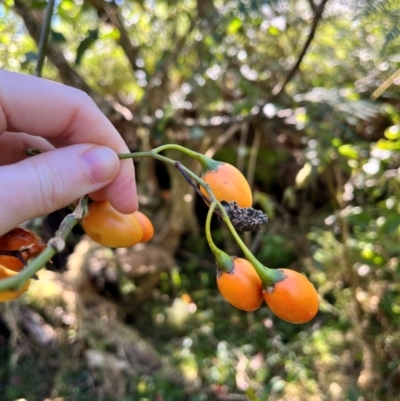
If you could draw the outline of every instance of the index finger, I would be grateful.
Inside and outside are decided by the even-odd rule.
[[[126,153],[130,151],[118,132],[85,92],[60,84],[36,77],[0,70],[0,133],[12,130],[48,138],[51,143],[63,145],[85,143],[91,143],[106,146],[118,153]],[[120,171],[114,181],[101,192],[104,194],[95,194],[97,199],[105,197],[121,212],[130,213],[137,209],[137,200],[133,161],[124,159],[121,163]]]

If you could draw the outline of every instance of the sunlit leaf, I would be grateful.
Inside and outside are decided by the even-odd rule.
[[[277,28],[273,26],[270,26],[268,29],[268,31],[271,35],[276,36],[280,34],[280,30]]]
[[[85,53],[92,45],[98,38],[98,29],[94,29],[96,30],[89,30],[88,33],[87,37],[83,40],[81,41],[77,49],[76,57],[75,62],[76,65],[79,65]]]
[[[310,181],[312,172],[312,167],[311,163],[308,162],[304,164],[304,165],[299,171],[296,176],[295,181],[295,189],[302,189],[306,187]]]
[[[338,150],[339,154],[347,158],[352,159],[358,159],[359,157],[359,153],[355,148],[355,147],[349,144],[347,144],[339,146]]]
[[[73,1],[69,0],[64,0],[60,3],[59,7],[64,10],[66,11],[70,11],[74,9],[75,7],[75,5]]]
[[[233,18],[227,27],[227,33],[230,34],[234,34],[240,29],[242,25],[242,21],[238,18]]]
[[[398,124],[396,125],[394,125],[387,128],[384,133],[385,137],[390,140],[395,140],[400,139],[400,125]]]
[[[47,4],[47,2],[45,1],[32,1],[29,7],[32,9],[37,9],[37,10],[46,8]]]

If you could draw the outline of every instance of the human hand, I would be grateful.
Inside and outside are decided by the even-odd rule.
[[[28,219],[47,214],[68,205],[87,194],[95,201],[108,200],[121,213],[132,213],[138,208],[133,161],[129,160],[120,161],[116,153],[129,153],[128,148],[119,134],[90,98],[83,92],[73,88],[35,77],[0,70],[0,236]],[[34,147],[43,150],[42,154],[30,157],[25,154],[26,149]]]

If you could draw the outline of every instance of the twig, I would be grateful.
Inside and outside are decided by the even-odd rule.
[[[244,150],[246,146],[249,128],[249,125],[246,123],[242,123],[241,126],[240,140],[238,149],[237,164],[237,168],[241,171],[243,171],[244,166],[245,154]]]
[[[283,83],[279,83],[273,88],[272,92],[273,98],[277,97],[282,93],[286,86],[296,73],[298,70],[303,59],[306,54],[309,47],[315,35],[317,27],[321,18],[326,4],[328,0],[322,0],[319,6],[315,10],[315,12],[310,32],[306,42],[305,43],[301,52],[300,53],[296,62],[286,77]]]
[[[255,133],[252,145],[247,173],[247,180],[251,188],[253,185],[254,177],[256,165],[257,158],[259,151],[261,140],[261,129],[258,127],[255,128]]]
[[[179,161],[175,161],[175,166],[183,176],[185,179],[195,190],[203,199],[206,203],[210,204],[211,202],[211,200],[201,192],[197,184],[195,184],[191,178],[182,167],[182,165]]]
[[[113,26],[119,30],[121,36],[118,42],[125,54],[130,64],[133,71],[137,71],[139,69],[136,63],[136,59],[138,55],[138,48],[133,45],[116,9],[116,7],[111,7],[106,1],[102,1],[102,6],[106,13],[109,20]],[[144,68],[139,68],[142,70]]]
[[[109,115],[111,111],[123,117],[123,114],[119,113],[112,103],[103,98],[104,97],[94,91],[78,73],[75,69],[70,66],[61,49],[55,43],[49,42],[46,53],[48,59],[57,69],[63,82],[73,87],[80,89],[88,94],[93,99],[104,114]],[[38,15],[40,14],[33,13],[24,0],[14,0],[14,9],[21,17],[30,35],[39,46],[40,40],[40,28],[44,22]]]
[[[315,0],[308,0],[310,4],[310,6],[314,13],[317,11],[317,6],[314,1]]]
[[[400,69],[399,69],[386,80],[375,90],[371,96],[372,99],[375,100],[382,95],[382,93],[386,91],[393,83],[396,79],[400,77]]]
[[[40,38],[39,44],[38,57],[35,73],[36,76],[40,77],[42,73],[42,70],[47,51],[50,30],[51,24],[51,19],[53,14],[54,8],[55,0],[48,0],[48,4],[47,4],[45,17],[42,28]]]
[[[250,248],[250,252],[254,254],[256,253],[261,243],[266,231],[266,228],[264,228],[257,232],[257,233],[251,244]]]
[[[236,123],[232,125],[225,131],[225,132],[218,136],[217,140],[216,141],[213,146],[208,149],[205,153],[205,155],[209,157],[213,157],[218,150],[222,148],[227,141],[238,131],[240,127],[240,123]]]

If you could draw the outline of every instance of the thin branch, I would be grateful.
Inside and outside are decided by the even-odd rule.
[[[393,83],[396,79],[400,77],[400,69],[399,69],[386,80],[384,81],[382,85],[381,85],[375,90],[371,96],[372,99],[375,100],[381,96]]]
[[[54,9],[55,0],[48,0],[45,17],[43,24],[39,43],[38,58],[35,73],[36,76],[40,77],[41,75],[43,66],[47,51],[48,44],[51,25],[51,21]]]
[[[261,140],[261,129],[256,125],[254,137],[251,149],[246,178],[251,188],[253,187],[254,177],[257,159],[259,151]],[[250,232],[246,232],[244,236],[244,240],[247,246],[251,246],[251,237]]]
[[[260,127],[256,127],[255,129],[255,133],[250,153],[250,155],[247,173],[247,180],[251,188],[253,185],[257,159],[260,147],[262,134],[261,131]]]
[[[237,151],[237,163],[236,167],[241,171],[243,171],[244,167],[245,154],[246,154],[245,150],[247,142],[248,135],[249,129],[249,124],[245,123],[241,123],[240,134],[240,138],[239,145]]]
[[[297,72],[303,59],[306,54],[308,49],[314,38],[318,25],[320,21],[326,4],[328,0],[322,0],[319,6],[316,8],[311,28],[309,35],[305,43],[301,52],[300,53],[296,62],[286,77],[283,83],[279,83],[273,88],[272,92],[273,98],[277,97],[282,93],[286,86]]]
[[[69,65],[60,48],[53,43],[48,43],[47,57],[58,70],[64,83],[82,90],[92,96],[96,94],[94,92],[76,71]],[[29,33],[38,45],[40,41],[40,27],[43,22],[42,13],[33,12],[25,2],[24,0],[15,0],[14,3],[16,12],[21,16]]]
[[[310,4],[310,6],[314,13],[317,11],[317,6],[314,1],[315,0],[308,0]]]
[[[216,141],[213,146],[208,149],[205,153],[205,155],[212,158],[215,154],[217,152],[218,152],[231,137],[236,134],[240,127],[240,123],[233,123],[223,134],[219,135]]]
[[[193,181],[189,175],[186,172],[181,163],[182,162],[176,161],[174,165],[176,165],[175,166],[183,176],[188,183],[193,187],[197,194],[201,196],[206,203],[210,204],[211,202],[210,198],[209,198],[201,192],[197,184],[193,182]]]
[[[102,1],[102,6],[104,9],[110,22],[113,26],[119,30],[120,34],[120,38],[117,43],[120,45],[124,52],[130,64],[133,71],[139,70],[138,66],[136,64],[136,60],[138,56],[138,48],[133,45],[129,37],[128,33],[123,24],[119,15],[116,7],[113,7],[105,1]],[[140,70],[143,70],[141,67]]]

